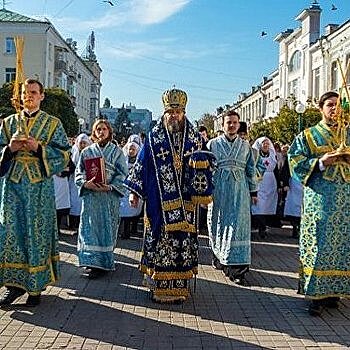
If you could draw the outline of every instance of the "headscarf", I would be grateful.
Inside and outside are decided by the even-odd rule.
[[[137,134],[133,134],[131,135],[130,135],[127,141],[127,143],[132,142],[133,142],[137,143],[139,147],[143,145],[141,137]]]
[[[270,155],[273,155],[273,158],[276,158],[276,152],[274,146],[272,142],[268,137],[264,136],[257,139],[256,139],[252,146],[252,148],[260,152],[262,145],[262,144],[266,139],[269,143],[269,151]]]
[[[125,156],[128,157],[129,149],[131,145],[135,146],[136,150],[136,155],[137,155],[140,149],[140,145],[136,142],[132,141],[128,141],[124,146],[122,149]]]
[[[74,164],[77,165],[79,158],[80,153],[79,146],[79,145],[81,141],[85,141],[88,145],[91,145],[93,143],[89,136],[84,133],[78,135],[72,148],[72,152],[71,150],[72,155],[71,158]]]

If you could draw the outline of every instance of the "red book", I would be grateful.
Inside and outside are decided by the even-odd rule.
[[[90,180],[93,178],[95,178],[93,182],[96,183],[106,184],[105,162],[103,157],[98,157],[94,158],[88,158],[84,160],[84,162],[86,173],[86,180]]]

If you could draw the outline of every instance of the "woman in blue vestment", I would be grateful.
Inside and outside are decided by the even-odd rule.
[[[80,156],[76,170],[75,177],[75,181],[82,199],[82,208],[78,239],[78,250],[79,266],[89,268],[88,278],[96,278],[107,272],[115,269],[114,254],[119,223],[119,207],[120,199],[124,194],[125,190],[123,186],[123,182],[128,172],[127,162],[121,149],[112,142],[112,128],[107,120],[98,120],[93,124],[91,139],[95,142],[83,150]],[[97,183],[94,178],[87,180],[86,167],[86,160],[100,157],[104,160],[105,168],[105,183]]]

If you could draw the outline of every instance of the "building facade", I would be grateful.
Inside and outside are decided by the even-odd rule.
[[[101,108],[100,111],[101,116],[102,116],[108,120],[116,131],[120,133],[123,128],[127,128],[128,134],[143,132],[147,133],[150,129],[152,120],[152,112],[147,109],[139,109],[134,106],[130,104],[125,106],[124,107],[124,103],[121,108]]]
[[[276,116],[283,105],[287,104],[291,107],[296,103],[301,103],[305,105],[316,105],[320,96],[325,92],[330,90],[339,91],[343,85],[342,70],[348,86],[350,83],[350,68],[346,73],[346,67],[350,61],[350,19],[341,25],[329,24],[322,35],[320,29],[321,7],[314,1],[309,8],[305,9],[296,17],[296,21],[300,22],[300,26],[295,29],[288,29],[278,34],[274,39],[279,45],[279,63],[277,68],[257,86],[253,87],[249,93],[241,93],[231,107],[239,113],[242,121],[246,122],[250,125],[264,119],[268,120]]]
[[[101,84],[100,80],[101,70],[93,52],[88,53],[85,57],[80,57],[77,53],[76,43],[71,39],[64,40],[55,28],[52,23],[47,20],[40,20],[28,17],[3,9],[0,12],[0,43],[2,43],[3,51],[0,55],[0,84],[13,81],[16,74],[16,54],[14,38],[18,36],[24,36],[24,55],[23,59],[25,76],[39,79],[43,84],[45,88],[60,88],[66,91],[70,97],[81,125],[81,130],[89,130],[93,121],[99,114],[100,90]]]

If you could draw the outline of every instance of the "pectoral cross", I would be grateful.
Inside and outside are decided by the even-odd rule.
[[[169,153],[169,151],[164,150],[163,146],[162,148],[161,146],[160,151],[157,155],[157,157],[161,158],[164,162],[166,158]]]

